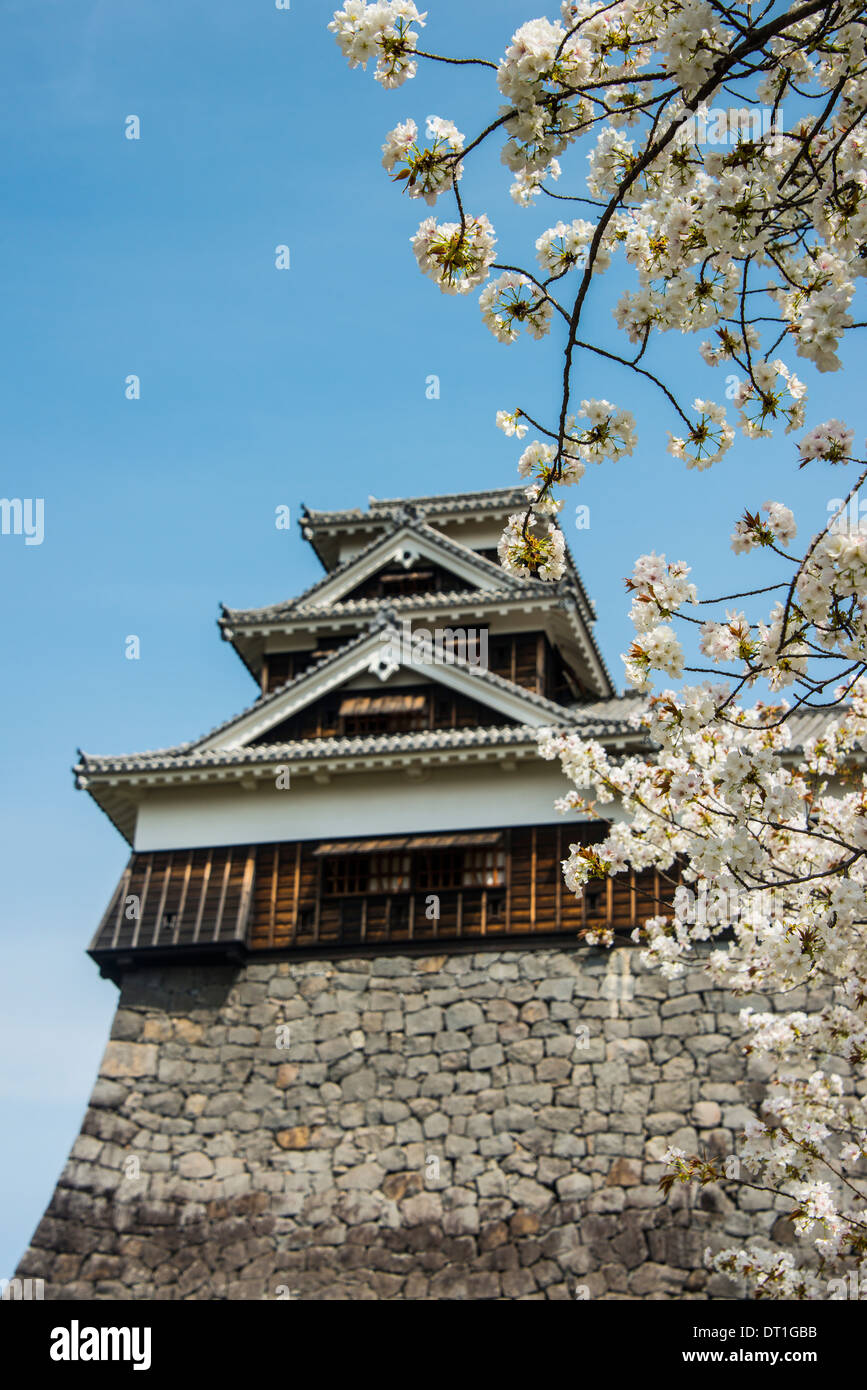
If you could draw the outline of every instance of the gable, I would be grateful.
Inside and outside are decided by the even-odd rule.
[[[400,694],[404,693],[407,671],[418,680],[442,686],[474,701],[490,712],[485,721],[488,725],[512,722],[539,727],[570,720],[566,711],[543,697],[513,687],[508,682],[463,661],[417,661],[417,647],[384,625],[348,643],[322,664],[265,697],[194,745],[197,751],[225,750],[247,747],[318,700],[354,682],[356,677],[370,675],[370,688],[384,695],[390,678],[401,672]]]
[[[365,736],[419,732],[424,730],[515,725],[516,720],[465,694],[432,681],[390,687],[369,676],[368,683],[361,683],[360,679],[320,697],[254,739],[253,744],[259,746],[311,738]]]
[[[500,589],[504,584],[514,588],[521,582],[513,579],[494,563],[424,525],[404,524],[396,527],[334,573],[319,582],[298,599],[298,606],[325,608],[332,603],[348,599],[368,581],[381,574],[394,574],[396,580],[401,571],[428,569],[443,576],[441,582],[446,589],[475,589],[481,591]]]
[[[380,598],[386,602],[394,598],[417,594],[422,595],[477,590],[477,585],[447,569],[443,565],[417,554],[406,564],[396,558],[387,562],[345,594],[344,601]]]

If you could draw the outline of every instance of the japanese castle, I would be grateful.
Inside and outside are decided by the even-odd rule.
[[[559,764],[538,757],[539,729],[571,730],[625,752],[643,737],[628,721],[636,700],[617,696],[593,634],[595,611],[567,548],[567,575],[556,584],[507,575],[497,561],[497,544],[506,518],[526,503],[519,488],[387,501],[371,499],[367,510],[302,511],[301,527],[326,573],[299,597],[252,610],[223,608],[218,626],[259,687],[251,704],[199,738],[170,748],[122,756],[80,755],[74,774],[131,846],[131,857],[89,949],[103,973],[117,980],[138,964],[199,960],[239,962],[251,957],[460,947],[489,937],[518,945],[547,944],[595,926],[626,932],[660,906],[660,886],[652,874],[598,882],[578,900],[563,886],[561,864],[571,843],[599,840],[603,826],[558,815],[554,803],[567,789]]]

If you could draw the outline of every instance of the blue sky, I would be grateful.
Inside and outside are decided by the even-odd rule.
[[[555,344],[498,345],[482,325],[475,297],[448,299],[418,274],[408,240],[427,208],[400,195],[379,166],[385,132],[407,116],[448,115],[470,136],[498,104],[491,73],[437,66],[396,92],[384,93],[367,73],[349,72],[326,28],[331,6],[307,0],[278,11],[271,0],[5,1],[0,77],[2,140],[0,450],[3,496],[45,499],[45,542],[26,548],[21,536],[0,536],[0,598],[3,634],[0,928],[5,969],[0,987],[0,1191],[0,1277],[10,1274],[39,1218],[80,1124],[117,998],[84,952],[129,850],[69,775],[77,747],[104,753],[154,748],[196,736],[250,701],[256,687],[214,626],[219,602],[248,607],[290,597],[318,577],[319,564],[297,533],[274,528],[275,506],[351,507],[377,497],[511,485],[517,449],[492,427],[496,410],[521,404],[541,417],[554,409],[560,366]],[[669,413],[625,373],[583,360],[575,395],[605,396],[635,411],[643,440],[633,459],[589,474],[566,504],[566,534],[599,612],[598,637],[617,681],[629,632],[622,581],[637,554],[652,548],[692,561],[705,592],[766,582],[762,561],[740,561],[732,583],[728,534],[741,509],[773,497],[794,503],[807,531],[822,521],[837,479],[795,469],[791,440],[739,444],[711,474],[688,473],[664,451]],[[424,42],[436,51],[497,58],[527,10],[514,0],[432,0]],[[468,210],[490,212],[504,261],[531,260],[527,249],[564,205],[516,210],[496,150],[466,172]],[[797,365],[813,391],[810,422],[849,413],[853,362],[848,373],[822,378]],[[720,379],[673,339],[664,360],[687,394],[721,395]],[[591,529],[569,532],[576,501],[591,506]],[[600,293],[594,323],[611,339],[609,303]],[[274,268],[276,245],[290,246],[291,270]],[[141,660],[124,659],[127,635],[140,636]],[[141,140],[123,138],[128,115],[140,117]],[[124,398],[128,375],[141,377],[141,399]],[[440,376],[440,400],[426,399],[428,375]]]

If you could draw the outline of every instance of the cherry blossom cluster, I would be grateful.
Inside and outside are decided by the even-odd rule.
[[[740,994],[790,992],[806,983],[830,985],[831,1002],[816,1012],[758,1013],[746,1008],[741,1015],[752,1052],[768,1057],[776,1067],[761,1119],[748,1126],[738,1157],[761,1185],[790,1197],[790,1216],[799,1235],[810,1235],[828,1271],[864,1250],[862,1232],[867,1201],[867,1116],[863,1096],[845,1090],[840,1075],[821,1068],[804,1070],[805,1058],[835,1058],[863,1077],[867,1055],[867,955],[863,927],[867,912],[867,785],[862,774],[848,792],[833,789],[867,738],[867,680],[852,691],[847,712],[805,748],[803,766],[793,766],[788,728],[769,707],[730,709],[731,723],[715,722],[707,709],[697,729],[671,714],[689,712],[695,692],[665,692],[665,718],[647,715],[646,723],[661,751],[652,761],[636,756],[616,761],[597,743],[546,732],[539,742],[543,757],[559,757],[565,773],[586,796],[570,798],[570,809],[620,802],[630,818],[612,825],[607,838],[593,847],[573,845],[565,865],[567,885],[579,893],[590,879],[618,871],[654,869],[673,880],[680,871],[687,883],[727,886],[739,896],[736,917],[680,916],[678,895],[674,895],[674,914],[649,919],[639,934],[646,944],[645,958],[673,978],[683,973],[692,956],[728,930],[735,941],[711,953],[709,964],[713,980]],[[681,1180],[719,1181],[724,1174],[697,1156],[670,1155]],[[734,1260],[732,1252],[715,1266],[731,1273],[754,1274],[762,1286],[767,1276]],[[720,698],[704,690],[712,710]]]
[[[799,443],[799,452],[804,463],[814,460],[823,460],[833,463],[845,462],[850,456],[854,438],[854,432],[837,419],[826,422],[809,431]]]
[[[463,167],[456,158],[463,148],[465,136],[451,122],[435,116],[428,116],[426,124],[426,132],[430,145],[422,146],[418,145],[418,127],[411,118],[390,132],[383,148],[383,166],[398,181],[405,181],[406,192],[412,197],[422,197],[430,205],[434,205],[441,192],[463,176]],[[396,174],[392,173],[398,164],[404,165]]]
[[[515,202],[524,207],[531,206],[542,190],[547,179],[553,182],[559,179],[562,171],[558,160],[552,158],[542,171],[519,170],[510,188],[511,196]]]
[[[360,66],[365,70],[370,59],[376,58],[375,78],[386,88],[398,87],[416,74],[417,64],[410,56],[416,48],[418,37],[411,25],[425,26],[426,13],[420,13],[412,0],[379,0],[372,4],[359,0],[348,0],[343,9],[337,11],[328,27],[333,33],[351,68]]]
[[[519,513],[511,516],[500,540],[498,548],[499,557],[504,566],[520,577],[546,579],[563,573],[564,566],[565,540],[562,532],[554,521],[545,522],[541,516],[533,515],[529,521],[525,514]]]
[[[552,306],[549,300],[532,283],[527,277],[517,272],[506,271],[497,280],[488,283],[480,298],[480,307],[485,321],[499,342],[509,343],[517,338],[521,325],[536,339],[543,337],[550,329]]]
[[[782,503],[768,501],[761,508],[767,514],[768,522],[763,524],[758,513],[751,514],[747,511],[743,519],[738,521],[731,538],[732,549],[736,553],[742,553],[761,546],[771,546],[775,544],[786,546],[796,537],[797,529],[793,513]]]
[[[458,223],[438,224],[434,217],[424,220],[411,241],[420,269],[426,274],[437,280],[444,292],[452,294],[465,294],[483,282],[494,259],[495,236],[488,218],[483,214],[477,218],[468,219],[463,225]]]
[[[739,410],[742,431],[751,438],[770,437],[773,431],[767,427],[768,423],[782,417],[786,419],[786,434],[804,425],[806,387],[778,358],[772,362],[759,362],[754,365],[751,379],[740,384],[734,401]],[[778,385],[779,378],[784,382],[783,388]]]
[[[576,219],[570,224],[559,222],[544,232],[536,241],[537,258],[543,271],[547,271],[552,278],[559,278],[575,267],[585,269],[588,262],[588,250],[595,226],[584,219]],[[606,268],[611,257],[598,257],[592,267],[597,273]]]
[[[725,408],[710,401],[695,399],[693,407],[697,414],[696,422],[690,425],[685,437],[669,435],[668,450],[674,457],[685,460],[688,468],[704,470],[719,460],[734,442],[735,431],[727,421]]]
[[[536,339],[551,337],[558,323],[565,349],[562,410],[553,429],[555,460],[527,509],[540,509],[558,485],[579,480],[567,425],[575,360],[600,351],[610,367],[636,371],[660,386],[678,419],[669,435],[669,452],[691,468],[706,469],[726,455],[738,425],[747,438],[765,438],[778,425],[791,432],[805,423],[806,387],[784,360],[793,352],[824,372],[838,367],[840,342],[853,325],[855,284],[867,271],[862,249],[867,239],[867,68],[861,10],[854,0],[840,0],[805,15],[794,2],[752,22],[734,6],[702,0],[565,0],[558,16],[534,18],[516,28],[497,61],[418,52],[417,31],[426,19],[409,0],[348,1],[329,26],[352,67],[376,58],[378,81],[396,87],[415,74],[418,61],[463,63],[466,72],[487,71],[500,106],[469,145],[451,122],[438,117],[422,147],[412,120],[395,127],[384,146],[384,162],[411,194],[432,204],[451,188],[459,214],[454,222],[424,222],[412,242],[420,266],[446,294],[481,289],[483,320],[501,343],[514,343],[523,327]],[[457,186],[468,155],[493,140],[499,141],[514,200],[525,208],[544,195],[582,203],[584,216],[558,220],[534,240],[542,278],[520,265],[495,263],[495,232],[484,213],[465,210]],[[741,371],[731,421],[724,403],[703,393],[689,405],[645,363],[659,333],[705,333],[701,354],[711,368],[727,362]],[[581,337],[580,324],[600,307],[598,283],[620,254],[637,279],[611,306],[615,322],[635,351],[620,354]],[[711,102],[715,113],[713,141],[705,117]]]
[[[568,417],[565,444],[559,452],[554,445],[535,440],[524,449],[518,464],[519,475],[531,480],[526,493],[531,512],[546,518],[556,514],[563,507],[562,499],[552,496],[550,485],[555,473],[562,484],[576,482],[583,476],[588,462],[597,464],[632,454],[636,443],[635,421],[633,415],[605,400],[582,400],[577,416]],[[528,538],[535,534],[532,528],[514,526],[512,517],[501,539],[498,553],[505,571],[521,576],[532,575],[536,543],[530,544]],[[566,568],[565,543],[562,536],[547,548],[537,578],[554,579],[562,577]],[[528,427],[520,422],[521,411],[497,413],[497,425],[508,435],[522,437]]]
[[[497,427],[522,444],[517,470],[525,483],[526,510],[511,516],[498,546],[502,566],[520,577],[556,581],[567,568],[557,489],[580,480],[590,462],[610,464],[636,449],[632,414],[589,393],[592,368],[641,375],[672,414],[668,451],[689,468],[705,470],[724,458],[739,431],[750,441],[805,428],[807,389],[790,365],[797,356],[811,373],[838,370],[842,346],[857,324],[855,291],[867,268],[867,63],[863,7],[854,0],[767,7],[758,17],[724,0],[564,0],[557,17],[532,19],[517,28],[497,61],[419,53],[413,25],[424,21],[413,5],[358,2],[339,11],[332,26],[351,66],[377,59],[377,81],[400,86],[421,61],[458,62],[496,84],[497,108],[474,139],[441,120],[423,149],[410,120],[393,130],[384,149],[385,166],[429,204],[452,189],[455,221],[425,220],[412,242],[420,268],[447,294],[480,290],[483,321],[500,342],[513,343],[521,331],[562,346],[560,410],[546,423],[526,404],[497,412]],[[811,1246],[811,1256],[750,1246],[707,1256],[713,1268],[745,1280],[761,1296],[822,1298],[840,1271],[867,1278],[867,786],[861,763],[867,740],[867,525],[838,527],[832,518],[795,554],[796,514],[782,500],[748,505],[730,536],[735,556],[761,555],[783,567],[779,583],[701,601],[687,565],[654,553],[640,557],[628,582],[635,636],[623,659],[628,680],[647,697],[633,719],[634,751],[616,756],[578,734],[542,733],[538,751],[559,762],[571,787],[557,804],[561,813],[611,818],[599,845],[572,845],[563,866],[566,887],[580,895],[591,879],[652,870],[669,886],[671,902],[635,932],[646,962],[673,978],[701,959],[711,982],[739,995],[777,995],[780,1012],[742,1011],[745,1047],[771,1065],[767,1098],[725,1165],[672,1150],[664,1183],[744,1181],[786,1197],[795,1233]],[[485,213],[465,208],[467,173],[478,149],[498,140],[514,203],[524,209],[553,198],[564,215],[534,237],[535,257],[496,259],[497,236]],[[867,478],[850,426],[834,418],[810,429],[797,444],[799,467],[855,470],[841,513]],[[686,401],[652,356],[664,333],[700,335],[699,359],[721,381]],[[618,263],[631,282],[605,305],[605,272]],[[807,1013],[786,997],[816,985],[827,1002]],[[821,732],[798,736],[800,711],[823,711]],[[605,308],[623,337],[622,351],[598,328]],[[611,946],[614,932],[604,925],[585,936],[590,945]],[[712,893],[738,910],[695,911]],[[690,683],[654,693],[657,675]],[[702,115],[712,103],[716,116],[712,141]],[[577,411],[572,396],[577,379],[588,394]]]
[[[645,961],[675,979],[700,955],[712,982],[742,996],[759,993],[782,996],[782,1012],[741,1011],[747,1050],[770,1061],[772,1078],[760,1117],[748,1125],[737,1155],[756,1183],[786,1197],[795,1233],[809,1238],[825,1279],[787,1257],[728,1251],[714,1257],[713,1266],[777,1297],[829,1297],[827,1280],[867,1258],[867,1086],[845,1088],[837,1066],[867,1081],[867,777],[856,762],[867,746],[867,533],[835,534],[831,522],[813,540],[765,622],[730,608],[722,619],[699,622],[701,651],[727,678],[655,694],[632,721],[647,741],[631,756],[614,756],[595,741],[548,731],[540,735],[540,754],[559,761],[573,788],[558,809],[610,818],[608,835],[595,846],[571,845],[564,869],[566,885],[579,895],[591,879],[627,871],[655,870],[670,886],[671,910],[647,919],[635,933]],[[649,692],[653,670],[680,675],[685,657],[671,623],[699,599],[686,565],[652,554],[640,558],[629,581],[636,639],[624,662],[635,687]],[[770,502],[737,525],[735,550],[769,546],[792,564],[784,549],[796,536],[793,513],[781,503]],[[811,675],[816,656],[838,657],[837,714],[797,749],[790,716],[794,709],[828,702],[826,665]],[[665,1181],[717,1182],[731,1176],[705,1158],[676,1153]],[[795,686],[796,703],[741,705],[733,697],[761,678],[772,688]],[[804,986],[826,986],[829,1002],[809,1012],[785,1008],[785,996]],[[727,901],[727,912],[696,912],[690,905],[713,894]],[[611,818],[610,805],[619,803],[623,816]]]

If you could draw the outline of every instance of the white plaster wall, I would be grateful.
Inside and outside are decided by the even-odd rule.
[[[270,781],[257,784],[256,789],[244,790],[236,784],[166,788],[147,792],[140,808],[133,847],[140,851],[266,842],[474,829],[514,825],[556,823],[561,820],[552,804],[569,789],[557,764],[534,760],[505,773],[499,765],[429,768],[425,780],[411,778],[400,772],[360,773],[335,776],[328,785],[319,785],[308,776],[293,778],[289,789],[279,790]]]

